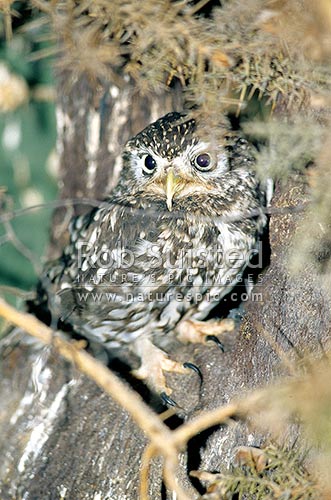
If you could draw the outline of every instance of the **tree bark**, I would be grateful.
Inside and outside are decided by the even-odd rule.
[[[91,499],[137,500],[138,496],[139,472],[146,439],[129,415],[89,380],[70,366],[51,349],[32,340],[15,328],[1,343],[2,356],[0,398],[1,403],[0,422],[2,431],[0,437],[0,492],[2,500],[22,499],[26,500]],[[178,360],[191,361],[200,367],[203,375],[202,388],[197,376],[171,376],[170,383],[174,398],[185,411],[185,419],[228,402],[255,387],[263,385],[289,372],[283,361],[283,352],[293,364],[297,356],[306,352],[321,354],[330,334],[330,299],[311,263],[297,276],[289,272],[288,257],[295,232],[303,217],[302,213],[282,213],[270,217],[271,262],[253,291],[262,293],[262,300],[245,302],[245,314],[237,333],[224,336],[225,354],[213,345],[194,347],[175,343],[170,353]],[[64,74],[59,85],[58,119],[59,132],[58,145],[61,156],[61,198],[87,197],[101,199],[114,185],[120,169],[119,152],[126,140],[148,123],[170,110],[182,108],[179,89],[157,96],[141,97],[129,81],[123,89],[107,85],[92,86],[87,80],[80,80],[66,93]],[[187,470],[197,469],[213,471],[227,467],[237,445],[260,445],[265,437],[239,422],[202,433],[189,443],[188,452],[182,455],[179,479],[191,493],[192,498],[199,498],[188,477]],[[306,200],[303,184],[297,179],[284,189],[277,188],[273,203],[274,207],[296,206]],[[156,460],[151,472],[150,495],[153,500],[173,497],[162,488],[162,463]],[[64,244],[66,223],[62,223],[65,211],[61,210],[56,213],[50,254],[55,255]],[[173,419],[172,426],[180,421]]]

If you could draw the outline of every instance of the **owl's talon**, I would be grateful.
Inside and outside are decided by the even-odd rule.
[[[203,377],[201,371],[198,366],[190,362],[185,362],[183,365],[184,368],[188,368],[192,370],[199,375],[201,382],[203,379]]]
[[[177,403],[170,397],[164,392],[161,392],[160,397],[161,399],[167,406],[178,407]]]
[[[133,371],[132,374],[137,378],[145,380],[150,387],[160,394],[165,393],[168,397],[172,392],[171,388],[167,387],[164,372],[170,372],[183,374],[187,374],[187,369],[180,363],[169,358],[167,354],[153,344],[148,338],[144,337],[145,338],[138,339],[135,343],[135,351],[141,359],[141,365],[138,369]]]
[[[214,335],[207,335],[205,339],[207,340],[205,341],[212,341],[220,348],[223,353],[225,352],[224,347],[224,346],[220,340]]]

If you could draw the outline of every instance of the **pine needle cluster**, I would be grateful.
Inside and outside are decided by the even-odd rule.
[[[325,352],[325,356],[320,362],[307,357],[296,366],[296,375],[270,388],[260,404],[249,407],[249,424],[252,431],[257,430],[268,436],[262,448],[246,447],[237,448],[232,464],[229,469],[216,474],[205,472],[193,472],[192,476],[197,477],[207,485],[207,491],[202,500],[223,500],[235,498],[251,500],[267,499],[274,500],[307,500],[329,498],[331,489],[330,468],[331,444],[331,428],[330,424],[331,406],[329,377],[331,372],[329,354]]]
[[[262,471],[254,462],[243,467],[237,466],[232,466],[230,470],[222,474],[215,474],[214,479],[209,475],[210,484],[208,488],[208,492],[201,498],[204,500],[210,500],[231,499],[235,497],[241,499],[268,500],[311,500],[321,498],[321,491],[316,482],[305,468],[303,464],[302,453],[293,449],[283,448],[270,444],[262,450],[265,465]]]
[[[209,116],[223,113],[226,106],[241,106],[255,94],[268,100],[274,107],[281,96],[288,107],[297,107],[303,104],[308,94],[321,84],[322,78],[316,68],[316,60],[321,61],[324,57],[324,38],[320,35],[316,41],[315,30],[321,33],[322,11],[310,6],[305,12],[302,1],[276,2],[227,0],[222,6],[213,0],[194,3],[188,0],[149,0],[142,2],[138,0],[115,1],[97,0],[93,2],[65,0],[50,2],[46,0],[31,0],[34,6],[46,14],[41,23],[51,23],[51,31],[59,43],[52,49],[60,52],[57,62],[61,68],[69,70],[74,79],[86,73],[92,78],[109,78],[118,85],[126,77],[132,77],[139,88],[146,91],[168,87],[175,79],[179,80],[187,91],[188,100]],[[315,75],[312,80],[312,65],[308,63],[311,52],[314,56]]]
[[[267,174],[284,180],[292,170],[305,167],[307,163],[317,159],[321,145],[325,140],[321,127],[329,124],[328,110],[331,103],[329,87],[331,73],[329,33],[331,28],[330,3],[326,0],[314,3],[307,0],[226,0],[221,4],[216,0],[194,2],[187,0],[149,0],[142,2],[138,0],[113,1],[101,0],[76,2],[72,0],[31,0],[32,5],[44,14],[39,18],[40,30],[46,30],[56,43],[35,56],[57,52],[56,65],[67,73],[68,85],[86,74],[96,82],[110,81],[121,88],[130,78],[141,92],[166,89],[178,80],[181,84],[186,98],[186,105],[208,130],[214,130],[221,124],[225,111],[253,119],[257,113],[244,110],[252,99],[262,101],[263,119],[274,111],[276,119],[263,124],[264,139],[268,140],[268,151],[262,151],[257,170],[265,176],[266,169],[260,165],[268,165]],[[261,132],[255,127],[257,138],[261,140]]]

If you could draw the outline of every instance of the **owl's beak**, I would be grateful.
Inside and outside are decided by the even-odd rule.
[[[168,211],[172,211],[172,207],[173,197],[176,192],[178,189],[178,185],[180,182],[180,178],[176,176],[175,175],[172,167],[168,171],[165,181],[166,205],[167,204]]]

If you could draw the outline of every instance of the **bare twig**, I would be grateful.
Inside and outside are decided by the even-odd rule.
[[[90,355],[87,352],[77,348],[73,343],[67,341],[59,332],[55,332],[41,322],[30,314],[20,312],[5,302],[4,300],[0,299],[0,315],[9,321],[43,342],[48,345],[52,344],[63,357],[72,363],[83,373],[93,380],[124,408],[127,410],[139,426],[144,431],[151,441],[155,441],[155,435],[162,436],[166,439],[171,439],[171,433],[155,413],[150,410],[137,393],[131,390],[116,376],[105,366]]]
[[[88,376],[125,409],[150,440],[150,445],[146,450],[143,457],[142,483],[141,488],[142,500],[148,500],[148,485],[147,480],[150,460],[157,455],[164,456],[164,478],[167,486],[177,493],[178,500],[190,500],[190,498],[177,483],[176,476],[176,469],[178,465],[178,455],[192,436],[204,429],[221,421],[225,421],[236,413],[239,408],[238,404],[225,407],[203,415],[191,422],[180,427],[177,431],[171,432],[160,419],[142,400],[138,394],[133,391],[105,366],[75,344],[65,340],[60,332],[55,332],[30,314],[20,312],[8,304],[0,298],[0,315],[10,322],[48,345],[52,344],[59,353],[78,368],[80,372]]]
[[[31,291],[23,290],[17,287],[6,285],[0,285],[0,294],[3,293],[7,293],[24,300],[32,300],[36,298],[36,293],[35,291]]]
[[[140,500],[148,500],[148,482],[150,467],[151,460],[156,456],[156,450],[152,443],[149,443],[146,447],[143,453],[142,458],[142,462],[140,474]]]
[[[209,411],[200,415],[193,420],[181,426],[173,432],[173,437],[178,447],[182,447],[194,436],[204,430],[220,423],[225,423],[234,416],[239,413],[243,413],[240,403],[233,403],[216,409],[215,410]]]
[[[4,224],[6,232],[7,238],[7,242],[10,242],[25,258],[31,262],[33,266],[36,273],[40,274],[42,269],[40,261],[33,253],[17,236],[14,230],[9,221],[5,221]]]
[[[11,220],[15,218],[26,214],[32,212],[46,208],[52,209],[66,207],[71,207],[77,205],[86,205],[92,207],[96,207],[101,206],[102,202],[95,199],[87,198],[68,198],[70,199],[55,200],[49,201],[46,203],[42,203],[21,208],[14,210],[9,210],[1,214],[0,215],[0,223],[4,223]]]
[[[281,384],[274,387],[272,392],[270,387],[255,390],[238,401],[202,414],[173,431],[169,430],[162,421],[162,419],[147,406],[136,392],[132,390],[105,366],[75,344],[67,341],[60,332],[55,332],[31,315],[18,311],[0,298],[0,316],[47,344],[52,344],[61,355],[91,379],[125,409],[150,441],[142,457],[141,486],[140,491],[142,500],[148,500],[148,479],[151,460],[158,455],[164,458],[164,478],[166,486],[175,492],[178,500],[190,500],[190,497],[177,482],[176,474],[179,454],[184,451],[189,440],[194,436],[202,431],[215,425],[227,423],[232,417],[237,416],[244,418],[249,414],[253,414],[266,409],[271,405],[280,400],[293,390],[293,384]]]
[[[48,208],[50,209],[66,207],[72,207],[76,205],[85,205],[89,207],[115,206],[118,205],[124,209],[133,210],[137,213],[142,212],[146,215],[159,217],[159,210],[153,209],[141,209],[110,200],[99,200],[91,198],[67,198],[69,199],[55,200],[14,210],[7,211],[0,215],[0,223],[5,223],[15,218],[41,209]],[[197,215],[198,221],[209,221],[213,220],[223,222],[234,222],[256,217],[262,214],[269,215],[285,215],[295,213],[299,213],[305,211],[309,205],[308,201],[296,205],[292,205],[280,207],[263,207],[231,216],[227,214],[219,216],[207,216]],[[170,213],[166,212],[168,217],[176,218],[180,217],[187,216],[186,212],[180,211],[173,211]],[[194,220],[194,213],[189,216]]]
[[[178,451],[174,445],[171,432],[160,419],[143,401],[140,396],[126,385],[105,366],[90,355],[86,351],[79,349],[74,343],[68,342],[58,331],[56,333],[33,316],[29,314],[18,311],[0,298],[0,316],[4,317],[7,321],[21,328],[28,333],[48,345],[52,344],[57,351],[66,359],[76,366],[81,373],[85,374],[107,393],[125,409],[126,409],[137,424],[145,433],[153,445],[158,454],[160,454],[167,458],[168,462],[172,464],[172,471],[176,464]],[[189,498],[176,483],[174,479],[170,479],[172,487],[177,494],[178,500],[189,500]],[[169,482],[169,478],[165,481]]]

